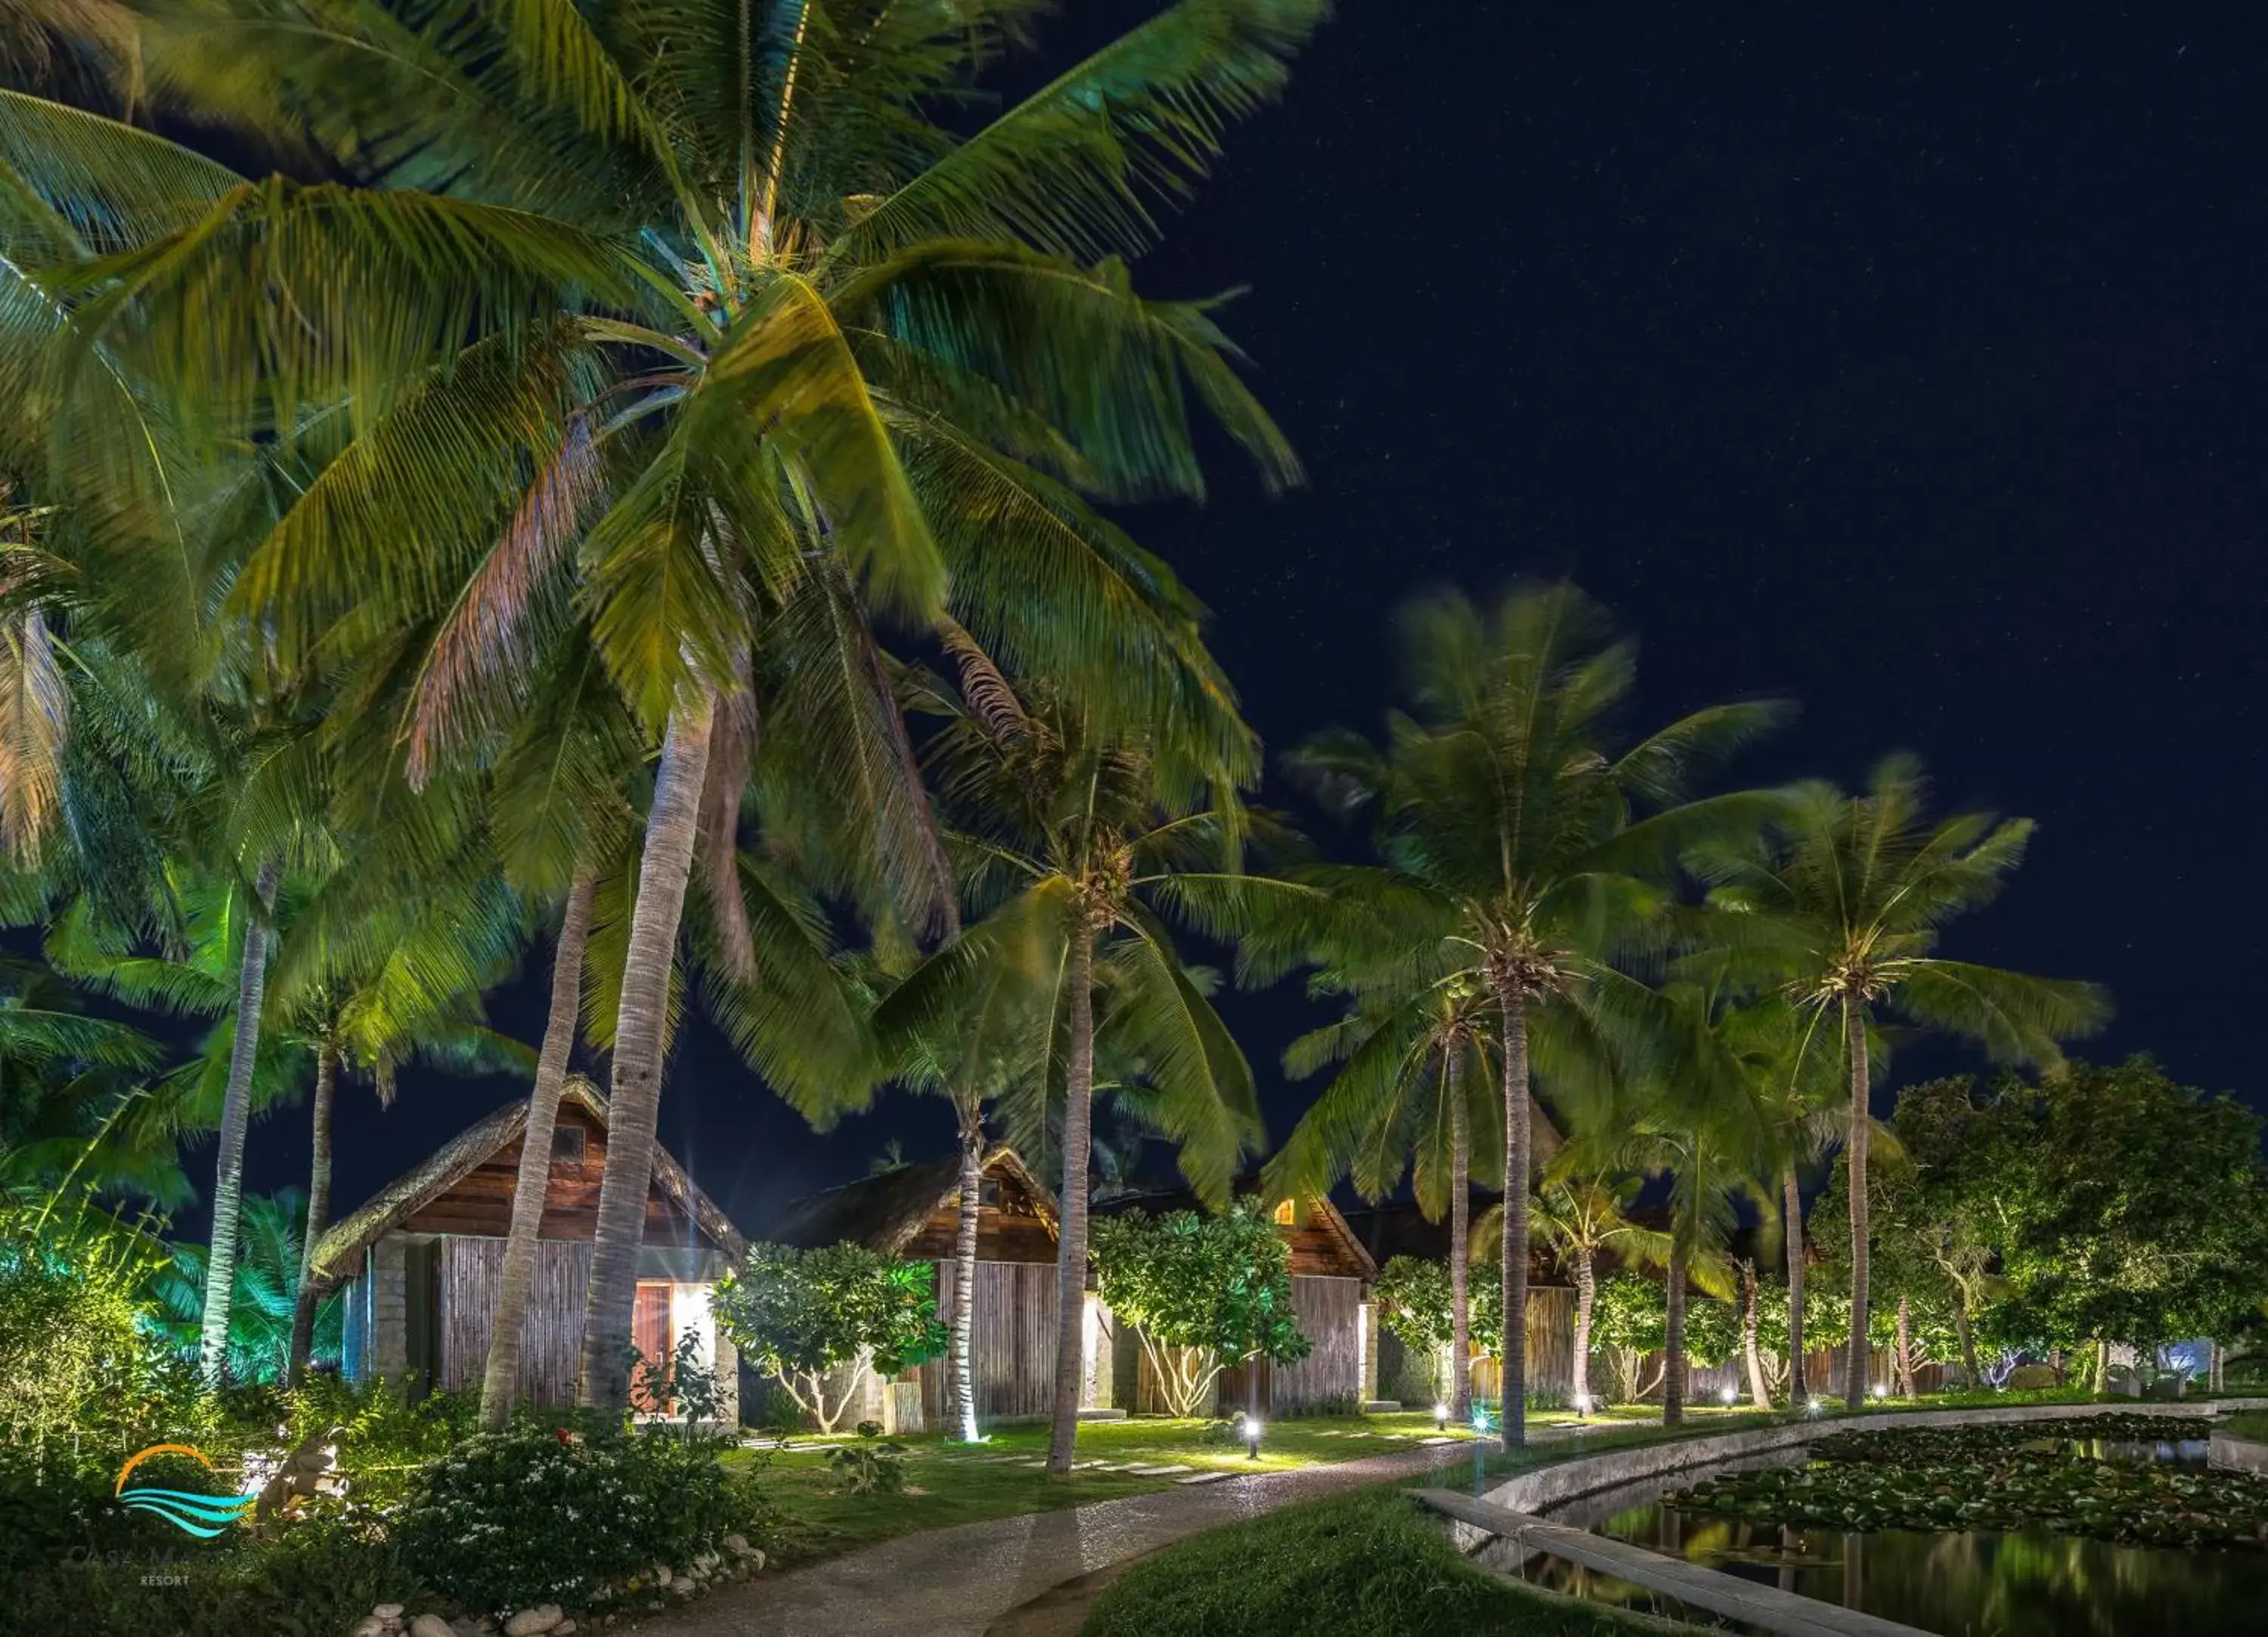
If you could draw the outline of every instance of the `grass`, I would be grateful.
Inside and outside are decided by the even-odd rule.
[[[797,1437],[787,1450],[738,1451],[723,1457],[730,1467],[760,1466],[765,1494],[784,1514],[776,1537],[782,1567],[809,1562],[910,1531],[1071,1507],[1170,1488],[1178,1474],[1146,1478],[1083,1470],[1057,1479],[1028,1465],[990,1458],[1007,1455],[1035,1462],[1045,1459],[1049,1429],[1036,1425],[998,1428],[979,1447],[947,1442],[941,1434],[903,1436],[907,1489],[896,1494],[857,1496],[839,1494],[826,1455],[851,1435]],[[1437,1435],[1431,1415],[1401,1414],[1277,1420],[1266,1426],[1259,1460],[1249,1459],[1243,1443],[1219,1440],[1211,1421],[1150,1418],[1083,1424],[1079,1429],[1078,1459],[1249,1472],[1280,1472],[1413,1448],[1418,1438]],[[1457,1429],[1453,1435],[1472,1438],[1470,1429]]]
[[[2214,1429],[2237,1437],[2268,1442],[2268,1411],[2249,1411],[2231,1415],[2216,1423]]]
[[[1396,1492],[1366,1489],[1209,1532],[1129,1568],[1102,1593],[1081,1633],[1086,1637],[1594,1637],[1663,1631],[1663,1625],[1515,1584],[1467,1563],[1415,1501]]]

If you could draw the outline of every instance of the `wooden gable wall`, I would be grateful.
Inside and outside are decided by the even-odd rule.
[[[1292,1205],[1291,1222],[1284,1223],[1282,1206],[1278,1208],[1277,1222],[1289,1246],[1289,1271],[1296,1277],[1335,1277],[1367,1279],[1371,1272],[1324,1211],[1303,1200]]]
[[[1020,1177],[1012,1169],[995,1165],[984,1174],[992,1198],[979,1207],[976,1258],[979,1261],[1012,1263],[1054,1262],[1057,1253],[1057,1243],[1047,1202],[1035,1199]],[[902,1253],[907,1260],[951,1261],[955,1256],[960,1222],[959,1196],[957,1191],[930,1214]]]
[[[522,1143],[515,1139],[401,1222],[405,1232],[501,1237],[508,1231]],[[595,1237],[597,1209],[606,1149],[606,1130],[589,1112],[571,1101],[563,1101],[557,1114],[558,1128],[581,1131],[584,1152],[579,1164],[555,1159],[549,1174],[538,1237],[549,1240],[588,1241]],[[652,1245],[717,1247],[657,1185],[650,1187],[643,1239]]]

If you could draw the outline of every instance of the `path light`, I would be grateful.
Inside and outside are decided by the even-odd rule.
[[[1241,1418],[1242,1434],[1248,1447],[1248,1459],[1257,1461],[1262,1431],[1262,1421],[1256,1417],[1248,1415]]]
[[[1825,1407],[1824,1401],[1815,1397],[1806,1400],[1806,1412],[1808,1415],[1816,1416],[1823,1414]]]
[[[1447,1420],[1449,1412],[1449,1407],[1446,1403],[1437,1402],[1433,1407],[1437,1423],[1437,1432],[1445,1433]]]
[[[1877,1401],[1885,1400],[1889,1395],[1889,1388],[1885,1384],[1876,1383],[1871,1387],[1871,1397]]]
[[[1737,1402],[1738,1393],[1734,1387],[1728,1385],[1719,1390],[1720,1403],[1727,1406],[1732,1406]]]
[[[1593,1400],[1588,1394],[1576,1394],[1573,1400],[1574,1408],[1580,1419],[1589,1413],[1593,1406]]]

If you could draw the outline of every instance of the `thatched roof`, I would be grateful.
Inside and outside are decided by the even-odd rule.
[[[955,1199],[960,1187],[960,1156],[950,1155],[938,1159],[907,1164],[791,1202],[778,1212],[757,1236],[762,1239],[805,1250],[850,1241],[893,1256],[900,1254],[934,1214]],[[1026,1190],[1052,1230],[1054,1216],[1049,1193],[1011,1148],[998,1144],[983,1161],[985,1173],[1008,1176]]]
[[[527,1102],[520,1097],[458,1134],[419,1165],[388,1185],[355,1212],[335,1222],[318,1241],[313,1262],[318,1284],[325,1288],[354,1274],[363,1249],[436,1200],[479,1166],[522,1137],[527,1117]],[[735,1262],[746,1252],[747,1241],[731,1221],[698,1187],[659,1141],[654,1143],[652,1182]],[[577,1105],[605,1129],[610,1121],[608,1100],[593,1083],[581,1075],[570,1075],[563,1090],[562,1105]]]
[[[1379,1263],[1351,1229],[1347,1221],[1326,1196],[1315,1194],[1303,1200],[1312,1217],[1362,1270],[1364,1279],[1375,1278]],[[1095,1203],[1094,1214],[1107,1216],[1137,1209],[1156,1216],[1184,1209],[1203,1214],[1208,1209],[1191,1189],[1182,1189],[1125,1194]],[[1239,1178],[1232,1186],[1240,1199],[1262,1194],[1262,1180],[1255,1175]]]

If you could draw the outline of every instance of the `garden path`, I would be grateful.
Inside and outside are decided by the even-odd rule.
[[[1477,1459],[1472,1443],[1421,1446],[1351,1461],[1241,1477],[1083,1506],[909,1534],[801,1570],[724,1588],[683,1611],[642,1622],[636,1629],[675,1637],[980,1637],[1002,1616],[1065,1582],[1142,1556],[1185,1538],[1292,1504]],[[1531,1443],[1580,1437],[1582,1429],[1565,1427],[1535,1430]]]

